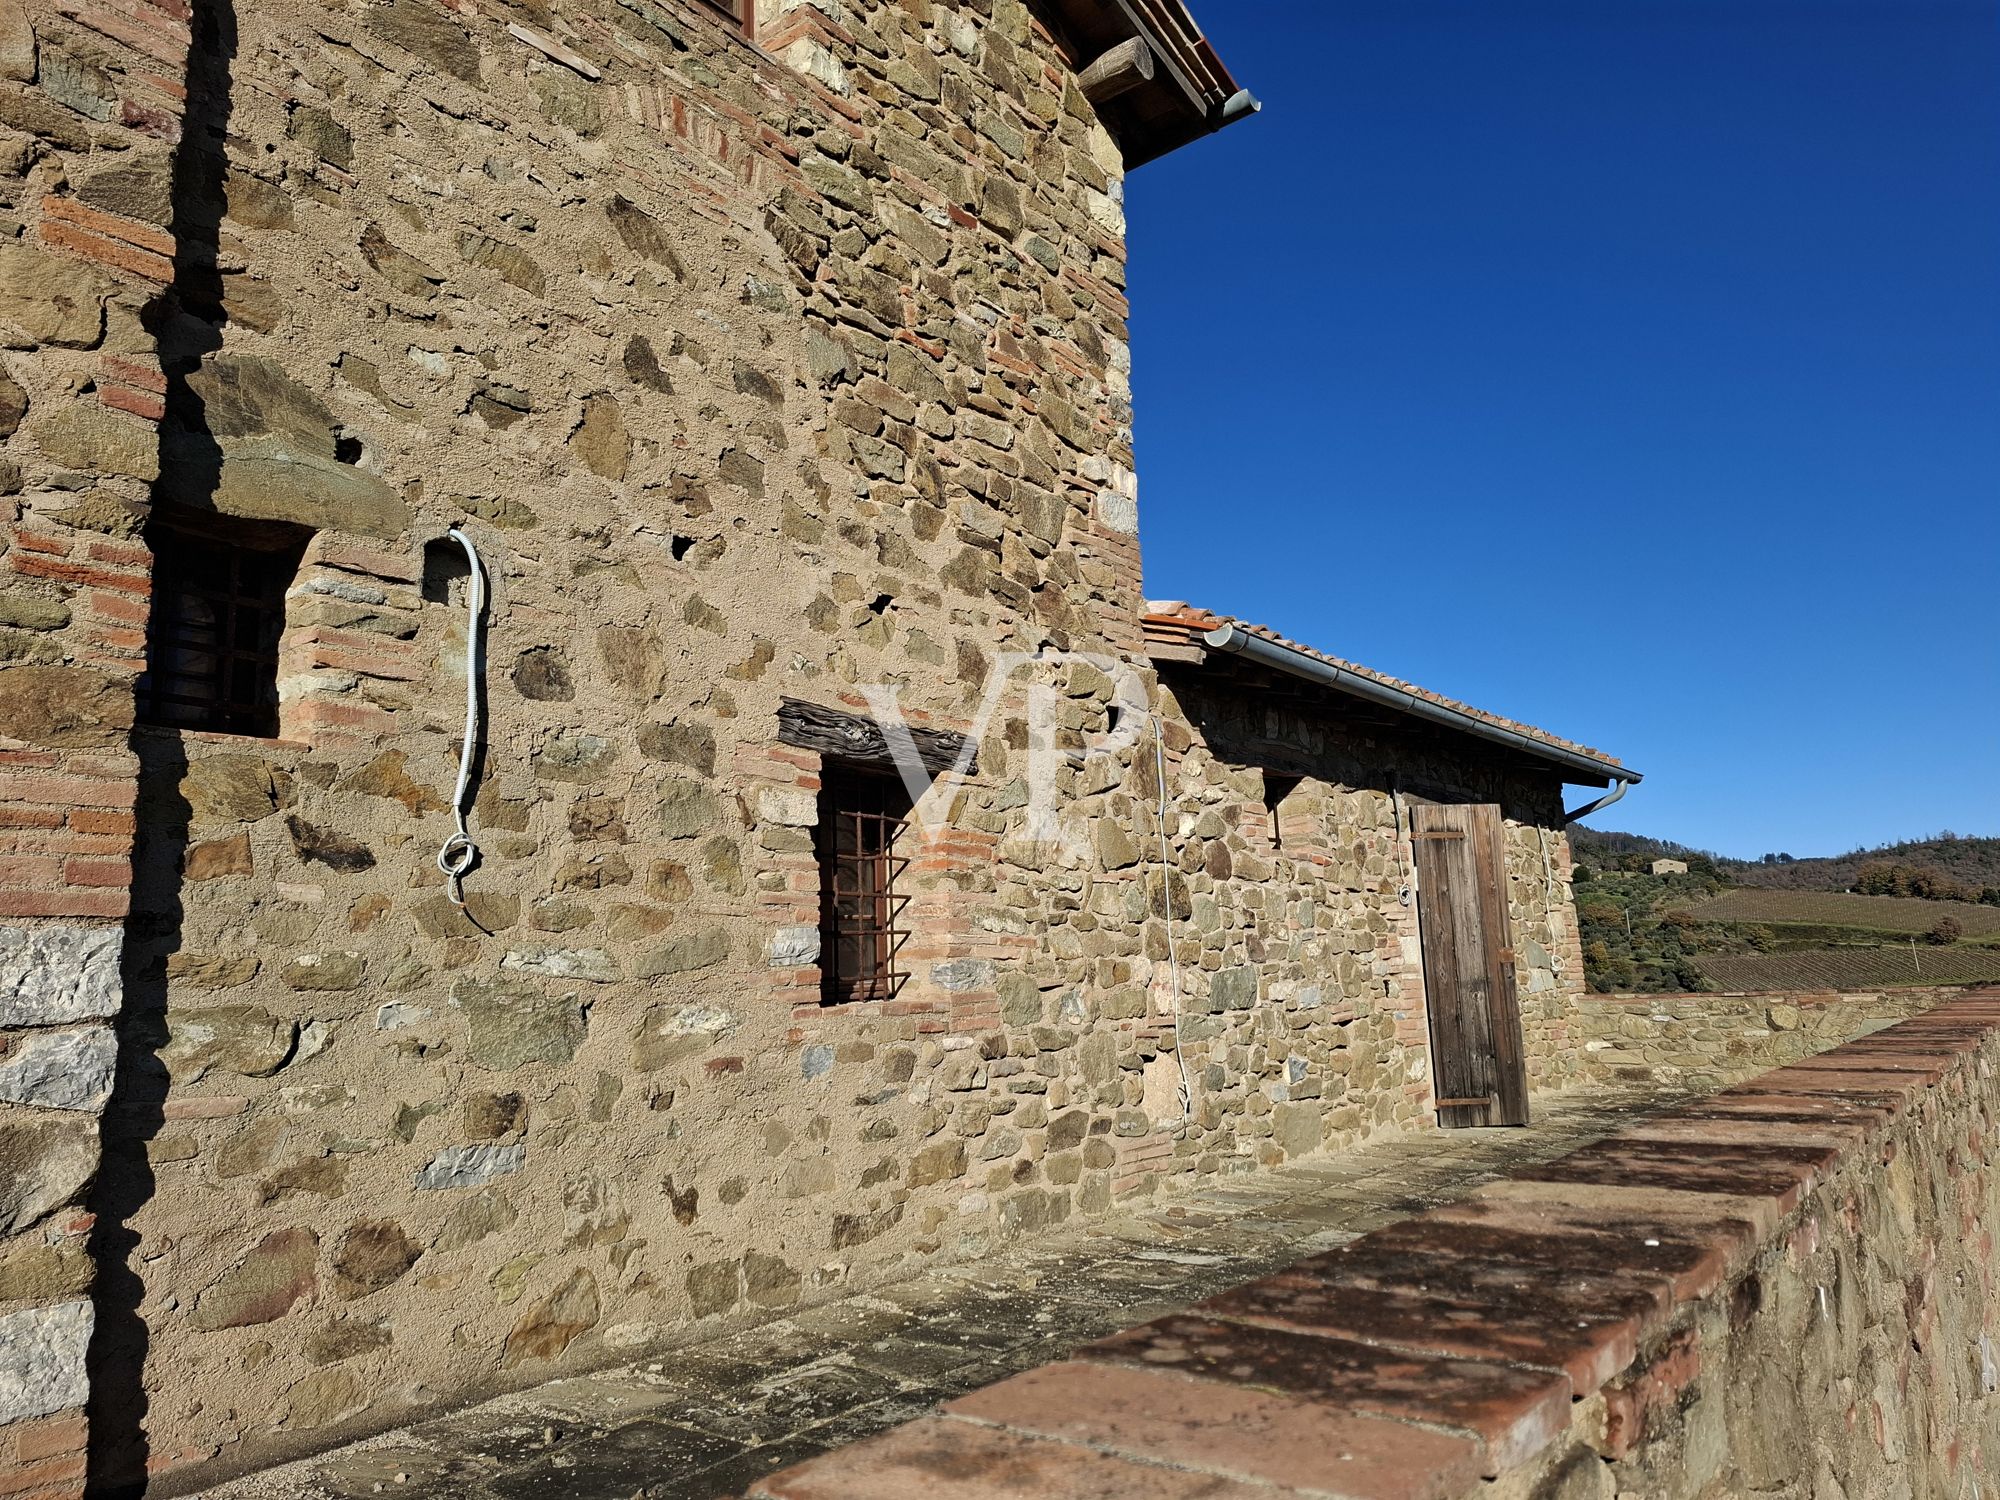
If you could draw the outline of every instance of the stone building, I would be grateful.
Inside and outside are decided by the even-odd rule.
[[[1631,779],[1613,761],[1183,606],[1147,607],[1141,592],[1123,281],[1122,173],[1251,109],[1178,0],[265,0],[32,0],[0,10],[0,1101],[0,1492],[169,1493],[470,1396],[624,1358],[1026,1234],[1179,1180],[1279,1161],[1399,1126],[1496,1120],[1573,1075],[1565,1009],[1581,987],[1560,787]],[[1458,880],[1478,950],[1425,958],[1420,901]],[[465,797],[456,798],[469,675],[479,689]],[[1433,1087],[1434,1040],[1472,1079]]]

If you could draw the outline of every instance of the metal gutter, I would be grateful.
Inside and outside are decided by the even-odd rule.
[[[1507,746],[1568,769],[1579,771],[1593,781],[1637,783],[1643,776],[1616,763],[1557,746],[1372,679],[1303,652],[1275,643],[1231,623],[1201,634],[1202,641],[1213,650],[1243,656],[1278,671],[1330,687],[1472,736]]]

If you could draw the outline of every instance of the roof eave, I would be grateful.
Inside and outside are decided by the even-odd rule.
[[[1362,698],[1395,711],[1499,745],[1561,769],[1566,783],[1607,787],[1618,782],[1637,784],[1643,775],[1608,758],[1569,749],[1452,706],[1376,680],[1326,660],[1267,639],[1228,621],[1214,628],[1190,637],[1210,652],[1242,656],[1278,671]]]
[[[1155,75],[1141,86],[1097,105],[1099,118],[1117,142],[1129,171],[1258,111],[1255,98],[1241,89],[1198,27],[1183,0],[1043,0],[1076,59],[1079,70],[1114,47],[1137,38],[1143,40],[1155,58]]]

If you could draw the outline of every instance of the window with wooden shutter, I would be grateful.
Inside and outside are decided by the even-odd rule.
[[[897,847],[905,836],[911,803],[898,776],[829,760],[823,764],[816,843],[820,876],[822,1003],[829,1004],[893,998],[907,977],[900,967],[900,950],[909,937],[902,920],[909,898],[897,888],[908,862]]]

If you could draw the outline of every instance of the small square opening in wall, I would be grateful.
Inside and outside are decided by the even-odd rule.
[[[272,738],[279,733],[277,684],[286,592],[296,577],[310,533],[297,526],[229,518],[156,516],[146,534],[155,559],[146,667],[136,686],[140,722],[164,727]]]
[[[1264,776],[1264,805],[1267,817],[1270,841],[1273,848],[1283,848],[1283,841],[1280,823],[1282,804],[1306,779],[1301,775],[1266,772]]]
[[[899,956],[909,934],[903,922],[909,898],[898,886],[909,862],[898,847],[907,836],[911,802],[901,780],[893,771],[851,765],[828,758],[823,764],[815,840],[820,876],[820,958],[823,1004],[893,998],[906,979]]]
[[[745,37],[754,37],[758,0],[699,0],[706,8],[719,13],[733,23]]]

